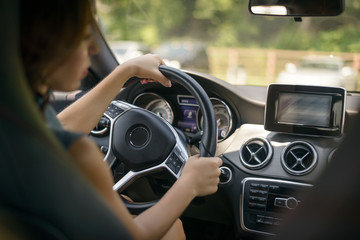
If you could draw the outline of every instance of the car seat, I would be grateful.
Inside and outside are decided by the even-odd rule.
[[[0,229],[8,233],[3,233],[23,239],[130,239],[129,234],[119,219],[112,211],[100,194],[91,186],[71,162],[70,157],[50,131],[45,126],[44,120],[36,105],[32,94],[23,73],[20,60],[18,31],[19,15],[19,2],[15,0],[0,1],[0,10],[1,14],[0,28],[2,32],[0,40],[0,153]]]

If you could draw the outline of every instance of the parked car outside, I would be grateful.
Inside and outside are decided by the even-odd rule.
[[[284,71],[280,72],[276,80],[277,83],[285,83],[296,84],[311,85],[332,86],[343,87],[349,91],[356,91],[357,87],[357,73],[350,67],[345,65],[345,61],[340,57],[316,55],[311,55],[305,57],[301,59],[299,67],[292,63],[287,63]]]
[[[150,47],[143,43],[134,41],[112,41],[114,42],[109,42],[110,47],[118,62],[122,63],[132,58],[134,58],[148,53],[152,53]]]

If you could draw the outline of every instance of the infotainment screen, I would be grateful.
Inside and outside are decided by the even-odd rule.
[[[288,133],[328,136],[338,136],[342,134],[344,117],[345,101],[346,92],[344,88],[293,85],[271,84],[268,89],[265,117],[265,129],[267,130]]]
[[[329,115],[331,109],[332,97],[327,95],[302,94],[296,93],[279,93],[279,108],[278,112],[277,117],[279,123],[291,124],[306,125],[310,125],[322,127],[330,127],[330,113]]]

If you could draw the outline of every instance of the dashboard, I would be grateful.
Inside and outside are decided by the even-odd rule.
[[[280,91],[276,85],[273,91],[263,87],[234,86],[213,77],[201,73],[188,72],[204,89],[211,100],[218,127],[218,141],[216,155],[223,159],[223,168],[227,174],[220,182],[217,194],[200,199],[200,203],[191,204],[182,216],[233,226],[240,235],[254,237],[259,235],[274,235],[282,224],[284,217],[302,205],[307,195],[311,190],[319,177],[327,168],[347,132],[351,131],[351,127],[358,112],[360,96],[356,93],[347,93],[342,89],[335,89],[310,87],[306,89],[280,86],[281,94],[272,94]],[[202,115],[196,101],[181,85],[174,83],[170,89],[155,83],[144,84],[134,83],[123,89],[116,98],[148,110],[163,118],[171,125],[191,138],[201,131]],[[153,191],[152,195],[163,193],[170,187],[161,174],[146,180]],[[100,146],[106,144],[106,137],[92,136]],[[131,189],[126,193],[136,198]],[[320,104],[325,106],[318,111]],[[210,212],[209,209],[218,209]],[[308,104],[315,101],[314,105]]]

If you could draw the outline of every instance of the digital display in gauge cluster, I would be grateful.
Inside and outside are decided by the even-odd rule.
[[[178,124],[178,128],[185,132],[195,133],[198,131],[197,122],[197,117],[198,105],[196,99],[191,97],[185,96],[178,96],[178,105],[179,103],[181,113],[179,115]]]
[[[201,111],[199,109],[196,99],[191,96],[184,96],[178,95],[178,103],[182,112],[179,115],[178,128],[186,132],[194,133],[202,129],[203,119]],[[217,122],[218,132],[218,140],[220,141],[226,138],[229,134],[231,130],[232,126],[232,117],[230,109],[227,104],[219,99],[215,98],[210,98],[213,108],[215,116]]]

